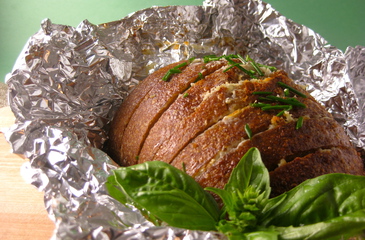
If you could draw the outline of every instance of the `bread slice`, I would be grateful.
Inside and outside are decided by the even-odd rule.
[[[354,161],[354,157],[358,153],[351,147],[332,147],[334,148],[323,149],[321,148],[314,152],[301,157],[297,157],[292,161],[284,164],[280,167],[270,173],[270,182],[272,189],[271,196],[274,197],[291,189],[306,180],[322,175],[332,173],[346,173],[356,175],[362,175],[364,174],[362,161]]]
[[[177,97],[189,87],[191,83],[195,81],[202,67],[201,62],[197,62],[190,64],[179,74],[175,74],[167,81],[163,81],[162,78],[170,68],[164,68],[164,70],[158,74],[152,74],[153,78],[153,83],[147,82],[147,85],[150,89],[134,110],[130,117],[128,123],[124,128],[124,132],[122,138],[127,140],[121,141],[120,154],[121,152],[120,158],[123,162],[123,164],[128,165],[136,164],[138,156],[141,146],[146,138],[150,128],[167,108],[175,101]],[[144,88],[144,82],[142,82],[140,88]]]
[[[156,71],[143,80],[138,86],[133,89],[133,90],[124,101],[116,112],[110,127],[109,136],[108,147],[107,145],[108,152],[114,160],[118,163],[122,165],[128,165],[123,162],[123,158],[121,156],[121,146],[123,142],[125,130],[132,116],[141,103],[145,98],[148,93],[155,87],[156,83],[158,84],[168,70],[186,61],[180,61],[164,67]]]

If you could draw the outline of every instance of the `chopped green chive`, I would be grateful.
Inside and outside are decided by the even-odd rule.
[[[182,71],[176,68],[175,68],[168,70],[172,73],[181,73]]]
[[[299,107],[306,108],[306,105],[302,103],[297,100],[292,98],[288,99],[274,96],[270,95],[270,96],[263,97],[259,97],[259,100],[274,101],[280,102],[288,104]]]
[[[265,65],[257,63],[258,66],[262,67],[267,68],[272,72],[276,71],[278,69],[276,67]]]
[[[227,72],[228,71],[236,66],[238,66],[238,62],[237,64],[234,64],[226,68],[223,72]]]
[[[255,95],[272,95],[273,93],[269,91],[256,91],[251,94]]]
[[[246,63],[246,60],[239,54],[237,54],[237,57],[243,62],[241,63]]]
[[[253,72],[246,69],[241,66],[240,63],[238,63],[232,60],[231,57],[232,56],[224,56],[224,58],[232,65],[223,71],[225,72],[234,67],[238,67],[237,68],[251,77],[255,77],[254,76]]]
[[[189,63],[188,62],[184,62],[174,67],[175,68],[180,68],[185,66]]]
[[[262,108],[260,109],[264,111],[271,110],[281,110],[276,116],[280,117],[281,116],[286,112],[284,111],[289,111],[293,109],[294,106],[299,107],[305,108],[307,106],[298,100],[298,99],[290,97],[283,98],[271,95],[273,93],[271,92],[261,91],[260,91],[253,92],[253,95],[262,95],[257,98],[259,99],[257,100],[270,102],[270,104],[268,103],[261,103],[263,102],[253,103],[249,105],[253,107],[257,107]],[[285,103],[285,105],[280,104],[282,105],[276,103]]]
[[[252,131],[247,123],[245,126],[245,131],[247,135],[249,138],[250,140],[252,137]]]
[[[283,115],[284,115],[285,111],[289,111],[287,110],[283,110],[281,111],[275,116],[280,117]]]
[[[168,70],[164,76],[162,78],[163,81],[168,81],[172,75],[176,73],[180,73],[182,72],[179,68],[186,66],[188,63],[189,62],[184,62]]]
[[[182,162],[182,168],[183,172],[187,173],[186,172],[186,167],[185,162]]]
[[[184,99],[185,98],[189,96],[189,94],[187,92],[183,94]]]
[[[273,106],[271,104],[261,103],[252,103],[251,106],[254,107],[259,107],[260,108],[268,106]]]
[[[296,124],[296,130],[300,129],[303,125],[303,118],[304,117],[300,116],[297,121]]]
[[[171,76],[173,74],[169,71],[171,70],[167,71],[167,72],[162,78],[163,81],[167,81]]]
[[[257,99],[264,101],[268,101],[272,102],[273,100],[269,98],[265,97],[260,97]]]
[[[232,68],[236,67],[237,68],[245,73],[251,78],[257,78],[257,76],[261,77],[265,75],[264,74],[263,71],[259,68],[262,67],[268,68],[272,71],[276,70],[276,68],[274,67],[269,66],[257,63],[252,59],[248,56],[246,56],[246,59],[244,58],[240,55],[231,54],[229,55],[218,56],[214,55],[207,55],[203,57],[204,64],[205,63],[206,63],[219,60],[223,58],[226,59],[231,66],[230,66],[223,71],[226,72]],[[174,73],[181,73],[181,70],[178,68],[181,68],[194,61],[195,57],[189,59],[187,59],[189,60],[178,65],[166,72],[166,73],[162,78],[163,81],[168,81]],[[240,64],[244,63],[247,64],[247,63],[251,64],[254,69],[255,70],[250,70],[246,69]],[[231,59],[238,59],[236,58],[240,59],[241,63],[237,62]],[[201,77],[197,79],[195,80],[197,81],[203,78]]]
[[[194,82],[196,82],[204,78],[203,74],[200,72],[199,71],[198,76],[195,80]]]
[[[265,111],[266,110],[281,109],[287,110],[291,110],[292,108],[292,106],[290,105],[272,105],[268,106],[264,106],[260,108]]]
[[[284,95],[287,97],[291,96],[290,95],[290,90],[287,88],[285,88],[284,91]]]
[[[259,76],[264,76],[264,74],[261,70],[259,66],[258,66],[256,62],[247,55],[246,57],[246,61],[250,63],[256,71],[257,72]]]
[[[279,87],[280,86],[288,89],[295,94],[301,97],[306,98],[307,96],[303,93],[288,85],[282,82],[278,82]]]
[[[284,115],[285,111],[289,111],[292,110],[292,106],[290,104],[289,107],[286,109],[284,109],[277,114],[276,116],[279,117],[283,115]]]
[[[223,57],[218,57],[215,55],[206,55],[208,56],[204,56],[203,59],[204,63],[209,63],[207,62],[219,60]]]

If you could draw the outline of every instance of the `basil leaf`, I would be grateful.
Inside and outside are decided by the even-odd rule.
[[[278,240],[279,238],[279,232],[273,227],[265,229],[259,229],[255,231],[251,232],[247,232],[243,233],[237,230],[237,229],[234,225],[231,229],[230,226],[226,224],[221,227],[219,226],[218,225],[218,229],[227,236],[229,240]]]
[[[191,177],[187,174],[164,162],[158,161],[153,161],[128,167],[123,167],[113,171],[114,176],[111,176],[107,179],[114,177],[117,183],[123,190],[121,194],[125,193],[129,197],[114,196],[116,191],[109,191],[112,197],[123,200],[130,201],[139,208],[145,209],[151,214],[170,225],[170,226],[195,230],[215,230],[215,226],[218,221],[220,212],[217,204],[212,196],[207,192]],[[111,184],[114,181],[110,180]]]
[[[216,188],[210,187],[206,187],[205,190],[210,191],[214,193],[219,196],[222,200],[224,204],[222,209],[225,213],[227,207],[230,207],[234,205],[235,197],[232,193],[227,191],[223,189]],[[222,217],[225,218],[225,216]]]
[[[347,239],[361,234],[365,227],[365,210],[359,210],[359,211],[339,217],[331,219],[327,221],[321,222],[314,224],[307,225],[299,227],[277,227],[276,229],[280,234],[280,239],[288,239],[292,240],[296,239],[301,240],[301,239],[322,240],[324,239],[329,240]]]
[[[108,177],[106,182],[105,185],[110,196],[111,196],[118,201],[124,204],[128,203],[128,199],[127,201],[128,196],[124,191],[122,187],[119,184],[114,174],[113,174]]]
[[[277,226],[292,226],[308,225],[320,222],[328,221],[335,218],[348,215],[357,211],[365,209],[365,177],[338,173],[334,173],[321,176],[304,182],[293,189],[275,198],[268,200],[262,216],[262,224],[266,226],[274,225]],[[362,226],[365,230],[365,225]]]
[[[278,237],[279,233],[276,231],[272,231],[274,230],[266,229],[268,230],[258,231],[252,232],[244,234],[244,239],[251,240],[276,240],[280,239]]]
[[[251,148],[245,154],[237,165],[232,172],[229,180],[225,186],[224,189],[230,192],[241,191],[239,192],[244,192],[249,186],[252,187],[260,193],[262,193],[264,200],[268,198],[271,190],[269,182],[269,174],[267,169],[265,165],[263,164],[259,150],[256,148]]]
[[[106,183],[105,181],[105,185],[110,196],[111,196],[118,201],[124,204],[130,204],[132,205],[136,208],[140,210],[141,214],[142,214],[150,221],[155,225],[158,226],[161,224],[161,221],[154,216],[152,215],[144,209],[131,199],[118,182],[116,177],[117,176],[113,174],[108,177]]]

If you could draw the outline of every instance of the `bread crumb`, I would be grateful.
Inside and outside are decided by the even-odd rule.
[[[284,111],[283,117],[284,117],[286,122],[288,122],[297,121],[291,116],[293,115],[288,112],[290,111]]]
[[[285,159],[281,159],[279,162],[278,167],[280,167],[286,164],[287,164],[287,163]]]

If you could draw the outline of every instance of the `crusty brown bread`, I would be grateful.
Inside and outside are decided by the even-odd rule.
[[[324,108],[302,87],[294,83],[284,71],[271,71],[262,65],[257,71],[257,65],[252,62],[246,62],[234,57],[224,57],[216,60],[206,62],[201,59],[190,61],[184,61],[167,66],[150,75],[136,87],[122,104],[112,122],[107,149],[113,159],[122,166],[126,166],[153,160],[165,161],[178,168],[183,169],[192,176],[204,187],[208,186],[222,188],[227,181],[232,170],[250,147],[257,147],[260,151],[264,163],[270,172],[273,196],[290,189],[306,179],[328,173],[339,172],[360,175],[364,175],[364,166],[362,160],[353,147],[343,129]],[[178,68],[179,69],[163,80],[164,76],[172,69]],[[185,66],[180,64],[186,62]],[[302,120],[302,124],[297,124]]]

